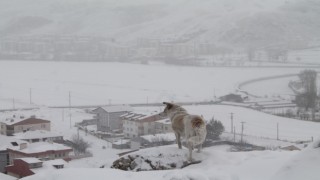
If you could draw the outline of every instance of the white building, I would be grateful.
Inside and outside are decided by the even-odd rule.
[[[133,110],[129,105],[120,105],[116,106],[106,106],[95,109],[92,112],[96,114],[97,122],[97,131],[108,132],[120,130],[122,129],[122,122],[120,118],[119,119],[120,116]]]
[[[170,131],[171,122],[169,126],[169,123],[157,114],[152,114],[148,115],[135,113],[128,113],[123,115],[119,118],[121,118],[123,122],[123,132],[125,137],[128,138],[132,138],[139,137],[143,135],[162,133],[169,131]]]

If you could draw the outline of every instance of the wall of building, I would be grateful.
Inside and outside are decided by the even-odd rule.
[[[126,113],[127,112],[120,112],[108,113],[104,111],[100,111],[99,109],[97,119],[98,117],[97,129],[98,131],[102,131],[106,132],[110,130],[122,129],[122,122],[120,118],[120,116]]]
[[[4,135],[8,134],[5,132],[7,131],[6,124],[1,122],[0,123],[0,134]]]
[[[123,120],[123,132],[125,136],[125,137],[130,138],[138,137],[139,135],[139,129],[140,123],[139,123],[135,121],[127,120]]]
[[[43,123],[39,124],[34,124],[22,125],[18,125],[14,126],[14,133],[23,132],[23,131],[32,130],[43,130],[50,131],[51,127],[50,129],[50,123]]]
[[[8,164],[9,159],[8,158],[8,151],[6,150],[4,151],[0,151],[0,172],[4,172],[5,170],[5,168]]]

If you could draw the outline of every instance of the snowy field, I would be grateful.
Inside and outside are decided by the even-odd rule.
[[[289,97],[293,97],[294,95],[293,91],[289,88],[288,84],[289,82],[294,80],[298,80],[298,78],[297,76],[293,76],[291,77],[279,78],[275,79],[265,80],[251,83],[243,86],[241,89],[250,93],[251,94],[262,97],[276,97],[280,95],[280,96]]]
[[[111,104],[144,103],[152,103],[166,101],[195,101],[212,100],[214,95],[219,96],[234,92],[237,84],[255,78],[294,73],[298,73],[302,70],[298,68],[278,68],[274,69],[268,68],[226,68],[184,67],[170,66],[158,64],[147,65],[133,64],[111,63],[82,63],[60,62],[40,62],[0,61],[0,109],[17,108],[35,106],[48,106],[69,105],[69,91],[71,95],[71,105],[88,105]],[[267,87],[267,89],[274,90],[274,87]]]

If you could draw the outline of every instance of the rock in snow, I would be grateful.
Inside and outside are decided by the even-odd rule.
[[[168,146],[166,147],[159,147],[142,150],[132,153],[126,155],[113,162],[112,168],[119,169],[127,171],[139,171],[160,170],[177,169],[185,167],[192,164],[197,164],[201,162],[201,158],[196,155],[194,156],[195,158],[193,162],[187,162],[188,152],[186,149],[179,149],[174,146]]]

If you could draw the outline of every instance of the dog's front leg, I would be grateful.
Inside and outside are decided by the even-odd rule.
[[[193,144],[191,142],[187,142],[189,143],[186,145],[188,145],[189,153],[189,161],[192,162],[192,158]]]
[[[182,149],[181,140],[180,133],[175,133],[176,137],[176,139],[178,146],[179,149]]]

